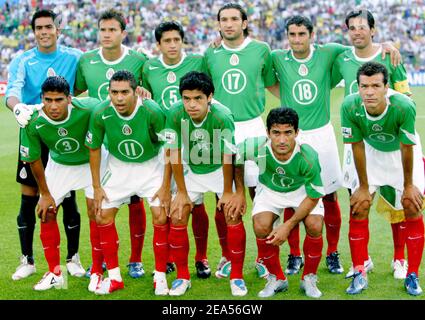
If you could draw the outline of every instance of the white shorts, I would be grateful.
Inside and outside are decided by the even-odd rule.
[[[161,186],[163,177],[163,162],[159,160],[157,156],[143,163],[123,162],[109,153],[106,171],[102,178],[101,183],[109,201],[104,200],[102,204],[102,209],[114,208],[118,208],[123,204],[129,204],[131,196],[136,195],[142,198],[146,198],[151,207],[160,205],[159,199],[152,200],[152,198]]]
[[[359,185],[358,177],[356,169],[353,155],[352,150],[352,144],[344,144],[344,150],[342,170],[343,172],[343,185],[345,188],[352,189],[356,188],[357,185]],[[417,153],[422,156],[422,146],[419,134],[416,131],[416,135],[415,135],[417,143],[414,147],[414,153]]]
[[[285,208],[292,208],[296,209],[300,204],[307,196],[304,186],[294,191],[285,193],[281,192],[274,191],[268,188],[264,184],[259,183],[256,188],[256,193],[253,202],[252,216],[253,216],[261,212],[272,212],[280,217],[281,217],[282,213]],[[311,214],[324,216],[324,208],[323,203],[321,198],[315,208],[309,213]]]
[[[396,210],[400,210],[403,208],[400,201],[404,188],[404,180],[402,160],[400,150],[389,152],[383,152],[375,149],[365,142],[366,166],[370,193],[374,193],[382,186],[389,186],[395,189],[395,201],[392,205]],[[421,148],[414,146],[413,173],[413,183],[422,193],[425,185],[424,170]],[[352,190],[356,190],[359,185],[357,184]]]
[[[262,136],[267,136],[266,128],[263,121],[261,117],[258,117],[250,120],[235,122],[235,143],[238,144],[244,141],[246,138]],[[259,169],[257,165],[254,161],[249,160],[245,162],[244,179],[245,185],[249,187],[255,187],[258,183]]]
[[[84,189],[86,198],[93,199],[93,194],[92,181],[89,163],[78,165],[65,165],[57,163],[49,157],[49,159],[45,169],[45,174],[47,185],[51,194],[55,201],[56,206],[59,206],[63,201],[65,197],[69,196],[70,191]]]
[[[324,188],[325,194],[330,194],[338,190],[342,184],[342,177],[339,156],[336,139],[333,127],[331,123],[329,123],[321,128],[304,131],[300,129],[297,139],[298,143],[305,143],[311,145],[318,154],[321,170],[321,177]]]
[[[220,199],[223,193],[223,187],[224,179],[222,169],[222,167],[213,172],[205,174],[197,174],[192,172],[188,166],[185,169],[185,182],[187,191],[190,198],[193,203],[197,205],[203,203],[203,197],[204,193],[208,192],[212,192],[217,194]]]

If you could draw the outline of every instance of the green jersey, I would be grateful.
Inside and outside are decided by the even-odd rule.
[[[192,171],[197,174],[204,174],[212,172],[216,170],[222,166],[222,154],[234,154],[234,125],[233,116],[229,109],[217,102],[213,101],[209,107],[209,110],[204,120],[199,124],[194,123],[186,111],[182,102],[177,103],[168,111],[166,123],[165,139],[167,142],[167,148],[176,149],[183,147],[183,159],[185,163],[188,163]]]
[[[161,56],[150,60],[144,65],[142,82],[144,88],[151,92],[153,98],[163,109],[168,110],[171,105],[181,100],[179,88],[180,79],[187,73],[191,71],[207,72],[207,70],[203,56],[198,54],[193,54],[187,55],[183,54],[181,61],[174,65],[166,65]]]
[[[164,127],[165,121],[165,116],[160,107],[152,100],[144,100],[141,104],[140,99],[135,109],[131,115],[127,117],[123,117],[118,113],[113,105],[108,101],[103,102],[93,113],[90,122],[89,130],[86,139],[86,146],[92,149],[100,148],[105,138],[108,138],[108,151],[116,158],[125,162],[134,162],[141,163],[149,160],[157,155],[161,145],[159,138],[161,131]]]
[[[333,80],[332,78],[333,87],[339,83],[343,78],[345,83],[345,96],[358,92],[357,75],[358,69],[365,63],[371,61],[377,62],[382,64],[387,68],[389,77],[388,81],[390,88],[404,94],[411,94],[408,82],[407,75],[404,65],[400,64],[396,67],[393,66],[390,61],[390,56],[387,54],[383,60],[382,57],[382,49],[378,50],[376,54],[369,58],[361,58],[357,57],[353,48],[352,50],[347,50],[338,56],[334,64],[332,74]]]
[[[124,51],[121,57],[114,61],[108,61],[103,57],[101,48],[95,49],[83,54],[78,62],[75,85],[76,89],[83,91],[88,90],[88,95],[101,100],[102,101],[108,98],[109,81],[115,72],[121,70],[127,70],[133,73],[137,81],[141,84],[142,78],[142,68],[147,59],[145,55],[123,46]]]
[[[44,113],[43,109],[39,111],[35,111],[28,125],[22,132],[20,150],[21,160],[31,162],[40,159],[41,155],[41,141],[48,147],[50,156],[55,162],[65,165],[79,165],[89,162],[89,151],[84,145],[85,138],[88,128],[92,110],[101,102],[99,100],[91,98],[73,98],[71,103],[68,107],[68,115],[66,119],[61,121],[55,121],[51,119]]]
[[[275,84],[277,80],[272,64],[270,47],[266,43],[246,38],[240,47],[235,49],[229,48],[223,43],[217,48],[208,48],[205,54],[206,63],[214,84],[215,89],[214,98],[230,108],[234,116],[235,121],[246,121],[258,117],[264,112],[265,104],[265,87],[271,86]]]
[[[296,144],[292,155],[287,161],[283,162],[277,159],[274,155],[272,150],[271,143],[266,137],[255,137],[246,139],[243,143],[238,145],[237,163],[240,164],[247,160],[255,161],[258,165],[260,170],[259,175],[259,182],[272,190],[285,193],[295,191],[304,186],[308,197],[313,198],[319,198],[325,195],[320,174],[321,170],[317,152],[313,148],[306,144]]]
[[[392,152],[400,149],[400,143],[411,145],[416,143],[415,134],[415,118],[416,114],[414,102],[408,97],[398,93],[389,96],[389,102],[384,112],[380,115],[375,117],[368,114],[359,94],[350,95],[345,98],[341,107],[341,124],[344,143],[352,143],[359,142],[363,140],[377,150],[385,152]]]
[[[272,53],[273,64],[280,81],[280,89],[281,105],[287,107],[293,108],[298,113],[299,119],[299,128],[303,130],[310,130],[322,127],[330,122],[331,73],[333,64],[337,56],[348,48],[344,46],[334,43],[328,43],[330,44],[320,45],[315,44],[311,46],[311,53],[307,58],[302,60],[295,58],[291,50],[274,50]]]

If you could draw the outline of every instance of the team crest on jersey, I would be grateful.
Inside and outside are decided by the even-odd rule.
[[[56,73],[54,69],[50,67],[49,69],[48,67],[47,73],[47,77],[56,76]]]
[[[344,138],[352,138],[352,129],[348,127],[342,127],[342,134]]]
[[[376,132],[379,132],[383,130],[383,129],[379,124],[375,124],[372,126],[372,130]]]
[[[64,128],[59,128],[58,131],[58,135],[62,137],[66,136],[68,135],[68,131]]]
[[[276,172],[280,175],[284,175],[285,174],[285,170],[281,167],[277,167],[276,170]]]
[[[26,167],[22,167],[22,169],[20,171],[19,175],[21,179],[26,179],[28,175],[27,176],[27,172],[25,168]]]
[[[122,133],[125,135],[127,135],[127,136],[132,134],[132,130],[130,126],[127,124],[125,124],[122,129]]]
[[[195,130],[193,134],[195,138],[195,139],[199,141],[204,139],[204,132],[203,134],[202,130]]]
[[[303,76],[307,76],[309,72],[309,71],[306,65],[305,64],[301,64],[298,70],[299,75]]]
[[[109,68],[106,73],[106,77],[109,81],[111,79],[115,72],[114,69],[110,68]]]
[[[88,130],[86,137],[86,141],[90,144],[92,144],[93,138],[93,136],[91,132],[89,131]]]
[[[239,64],[239,59],[238,55],[234,53],[233,55],[232,53],[232,55],[229,62],[231,64],[229,65],[235,66]]]
[[[175,82],[177,78],[174,72],[170,71],[167,76],[167,79],[168,83],[173,83]]]

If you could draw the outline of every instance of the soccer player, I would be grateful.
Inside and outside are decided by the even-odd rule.
[[[242,164],[247,159],[256,161],[260,169],[259,182],[253,204],[252,215],[254,231],[257,239],[258,255],[269,271],[265,288],[259,292],[258,297],[272,297],[276,292],[285,291],[288,287],[288,282],[282,270],[279,254],[279,246],[285,241],[293,228],[303,221],[306,229],[306,237],[304,243],[304,253],[306,261],[301,283],[302,290],[310,297],[319,298],[322,294],[317,287],[317,270],[322,254],[323,241],[322,236],[323,218],[324,212],[322,199],[324,192],[320,174],[320,165],[316,151],[307,144],[300,144],[296,139],[299,131],[298,126],[299,119],[297,114],[293,109],[281,107],[271,110],[267,118],[267,129],[268,137],[250,138],[238,146],[237,163]],[[292,208],[296,211],[293,216],[282,224],[277,226],[280,217],[283,213],[284,208]],[[235,175],[243,174],[243,169],[236,165]],[[241,177],[234,179],[244,181]]]
[[[203,72],[191,71],[181,78],[179,89],[183,101],[176,104],[168,111],[165,135],[167,139],[167,146],[170,150],[170,159],[177,190],[171,206],[171,223],[169,237],[170,250],[177,266],[177,279],[173,282],[170,295],[179,296],[184,294],[191,286],[188,264],[189,243],[187,229],[187,224],[192,207],[202,198],[204,193],[210,191],[216,193],[220,200],[216,206],[220,207],[227,202],[232,193],[233,170],[232,157],[234,126],[233,117],[229,109],[221,104],[213,101],[214,86],[210,77]],[[240,215],[232,220],[226,218],[227,228],[227,243],[229,247],[229,257],[232,264],[232,270],[230,276],[230,283],[232,294],[236,296],[244,296],[247,292],[242,273],[245,250],[245,230]],[[183,161],[189,165],[184,170]]]
[[[135,76],[138,83],[141,83],[143,65],[147,60],[146,56],[135,51],[121,44],[127,35],[125,18],[123,14],[113,9],[103,11],[98,20],[100,47],[83,54],[78,64],[75,86],[76,95],[88,90],[88,96],[102,100],[108,99],[108,91],[109,81],[115,72],[121,70],[127,70],[132,72]],[[133,278],[138,278],[144,275],[144,268],[142,262],[142,254],[146,225],[146,214],[143,202],[137,197],[133,197],[129,207],[129,220],[131,247],[131,254],[129,258],[128,271],[129,275]],[[90,268],[87,272],[88,277],[90,273]],[[108,145],[106,140],[105,145],[107,149]]]
[[[109,95],[111,100],[106,100],[92,115],[86,139],[86,146],[90,148],[90,163],[93,185],[97,226],[103,255],[108,271],[108,278],[103,279],[95,291],[96,294],[109,294],[124,287],[118,260],[118,251],[119,241],[115,223],[115,217],[120,206],[125,203],[129,203],[132,196],[145,197],[150,206],[154,228],[153,244],[155,259],[155,269],[154,286],[156,295],[168,295],[168,287],[165,274],[168,254],[168,229],[166,212],[160,205],[161,198],[155,197],[162,184],[163,174],[163,163],[159,157],[159,152],[161,145],[159,138],[165,122],[165,117],[160,107],[153,100],[140,100],[136,94],[137,82],[132,72],[125,70],[121,70],[114,73],[109,82]],[[108,141],[109,153],[107,160],[106,171],[101,179],[100,173],[101,147],[106,137]],[[93,265],[100,263],[94,261]]]
[[[375,61],[385,65],[388,72],[388,84],[390,88],[409,96],[411,95],[410,89],[408,83],[406,71],[403,64],[395,66],[392,65],[388,56],[383,59],[381,54],[382,50],[381,45],[373,42],[373,38],[375,34],[375,20],[371,12],[367,10],[351,11],[346,17],[345,22],[351,42],[354,46],[353,50],[348,50],[338,56],[334,64],[332,73],[334,85],[338,83],[343,79],[345,83],[345,96],[358,92],[358,86],[356,76],[357,71],[360,66],[366,62],[371,61]],[[394,253],[392,264],[394,278],[399,279],[405,279],[407,271],[407,260],[405,260],[405,227],[404,214],[401,212],[392,212],[393,215],[389,216],[391,224],[394,247]],[[345,144],[342,173],[343,175],[343,186],[350,190],[352,186],[358,184],[358,180],[352,154],[351,144]],[[369,273],[373,268],[373,261],[369,258],[365,263],[365,268]],[[351,268],[347,276],[352,275],[353,269]],[[419,140],[418,147],[421,147]],[[378,200],[382,201],[381,196]]]
[[[229,2],[219,9],[217,19],[222,42],[217,48],[209,47],[205,53],[206,62],[216,90],[214,99],[229,107],[233,114],[235,123],[235,142],[239,143],[252,136],[266,136],[266,130],[261,116],[264,111],[265,103],[265,88],[272,89],[277,80],[272,64],[270,47],[266,43],[252,39],[249,36],[247,12],[238,4]],[[216,276],[220,278],[228,276],[231,266],[229,259],[230,254],[226,242],[226,233],[227,229],[223,212],[217,208],[215,218],[222,251],[222,257],[217,268]],[[251,198],[253,198],[258,180],[258,168],[253,161],[248,161],[245,166],[245,185],[248,186]],[[267,271],[257,258],[256,268],[261,278],[267,276]]]
[[[39,110],[41,106],[40,91],[41,85],[48,76],[59,75],[63,76],[71,86],[71,94],[75,79],[76,65],[81,54],[79,50],[58,45],[57,40],[60,33],[57,16],[53,11],[43,9],[35,12],[31,21],[31,26],[34,33],[37,46],[15,57],[9,66],[8,73],[8,84],[6,94],[6,106],[13,111],[21,128],[27,125],[36,104]],[[39,199],[37,183],[33,176],[29,163],[22,161],[19,157],[16,180],[21,186],[21,205],[17,220],[18,229],[22,255],[20,264],[12,276],[13,281],[25,278],[36,272],[33,254],[33,237],[35,226],[35,209]],[[72,191],[70,197],[65,198],[62,203],[63,211],[63,222],[68,242],[67,263],[67,268],[72,276],[84,276],[78,253],[80,229],[80,216],[75,199],[75,192]],[[41,158],[45,166],[48,158],[48,150],[42,143],[42,153]]]
[[[376,62],[367,62],[358,69],[357,78],[360,93],[350,95],[345,98],[341,107],[341,124],[344,143],[352,144],[353,155],[359,183],[352,188],[353,192],[350,199],[352,210],[349,229],[349,240],[354,272],[350,286],[345,290],[349,294],[357,294],[367,288],[368,282],[364,264],[367,259],[368,233],[368,216],[373,196],[377,190],[385,200],[389,212],[396,210],[404,213],[406,222],[406,241],[409,263],[404,285],[408,293],[412,295],[418,295],[422,293],[419,283],[418,274],[424,247],[424,226],[422,214],[424,182],[424,171],[422,159],[422,155],[416,146],[415,127],[415,118],[416,114],[414,101],[402,94],[396,93],[387,97],[388,85],[388,73],[385,66]]]
[[[91,180],[88,149],[84,148],[84,143],[92,110],[100,101],[92,98],[80,99],[71,99],[70,92],[70,87],[67,81],[62,76],[51,76],[46,79],[42,85],[41,90],[42,102],[44,106],[40,111],[35,111],[28,125],[23,132],[21,138],[20,151],[21,159],[29,163],[40,190],[40,198],[37,213],[41,220],[40,229],[40,236],[49,269],[34,287],[35,290],[46,290],[54,287],[59,288],[64,287],[64,280],[60,266],[60,235],[57,222],[57,209],[70,191],[84,189],[86,194],[87,211],[90,219],[94,221],[93,200],[93,190],[91,186]],[[46,145],[49,151],[49,159],[45,170],[42,160],[42,142]]]
[[[186,55],[182,49],[184,37],[184,31],[181,25],[175,21],[167,21],[158,25],[155,30],[155,37],[157,42],[157,46],[161,54],[160,56],[149,60],[143,67],[143,78],[142,82],[145,89],[152,93],[152,97],[163,109],[166,115],[172,105],[180,101],[179,84],[181,78],[187,73],[191,71],[195,71],[206,72],[206,66],[202,55],[196,54],[190,54]],[[197,272],[197,276],[201,278],[206,278],[210,277],[211,273],[207,257],[207,247],[209,223],[208,217],[202,198],[199,204],[194,205],[192,213],[192,227],[196,246],[195,265]]]

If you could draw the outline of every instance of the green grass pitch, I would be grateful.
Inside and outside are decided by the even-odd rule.
[[[257,294],[263,287],[265,282],[256,276],[254,265],[257,251],[250,216],[251,202],[244,220],[247,233],[247,249],[244,270],[248,293],[247,297],[237,298],[231,295],[228,279],[217,279],[213,276],[205,280],[197,279],[194,265],[194,255],[195,247],[192,233],[189,227],[190,248],[189,261],[192,278],[192,288],[182,298],[156,297],[153,292],[151,273],[153,269],[152,228],[150,214],[147,210],[147,228],[143,256],[146,273],[145,277],[136,280],[129,277],[126,272],[126,266],[130,252],[128,218],[128,210],[126,206],[121,209],[117,217],[117,225],[120,238],[120,264],[126,288],[107,297],[99,297],[87,291],[88,279],[68,277],[68,288],[64,290],[50,290],[46,292],[35,292],[31,287],[40,279],[47,268],[39,237],[39,221],[37,224],[34,239],[34,245],[37,273],[26,279],[15,281],[11,280],[11,275],[17,266],[20,253],[19,239],[16,227],[16,218],[19,208],[20,191],[19,186],[15,181],[18,137],[18,127],[10,111],[4,107],[4,101],[0,97],[0,135],[2,143],[0,145],[0,213],[2,222],[0,228],[0,299],[37,300],[161,300],[257,300]],[[369,251],[375,265],[374,272],[369,275],[369,288],[361,294],[353,297],[344,293],[349,281],[344,279],[344,275],[330,275],[325,267],[326,239],[324,234],[323,256],[318,271],[319,281],[318,285],[323,294],[321,299],[332,300],[358,300],[425,299],[425,296],[415,298],[407,295],[403,287],[403,282],[392,277],[390,263],[392,259],[393,248],[390,224],[372,210],[370,217],[370,234]],[[351,263],[348,241],[348,194],[342,188],[339,192],[339,199],[342,212],[342,225],[339,248],[344,269],[347,271]],[[213,272],[219,260],[221,252],[215,228],[214,217],[214,199],[211,193],[205,198],[210,218],[208,257]],[[88,220],[86,214],[83,193],[78,192],[78,201],[82,219],[80,246],[80,254],[83,266],[88,267],[91,259]],[[422,146],[425,138],[425,88],[413,88],[413,96],[417,105],[417,129],[422,137]],[[289,276],[289,290],[270,299],[279,300],[299,300],[308,299],[301,292],[299,288],[300,275]],[[332,94],[332,110],[331,119],[334,125],[340,149],[342,151],[339,114],[339,107],[343,97],[343,89],[335,89]],[[61,221],[61,210],[58,218],[61,231],[61,261],[65,265],[64,256],[66,252],[66,240]],[[285,242],[281,247],[281,261],[285,269],[288,250],[288,246]],[[267,95],[267,109],[279,106],[277,99]],[[169,286],[175,277],[174,273],[168,276]],[[423,263],[419,274],[424,274],[425,270]],[[304,238],[303,226],[300,239]]]

